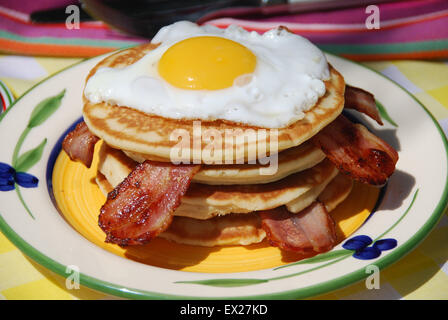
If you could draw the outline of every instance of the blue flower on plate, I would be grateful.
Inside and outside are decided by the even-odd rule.
[[[9,191],[15,189],[15,183],[25,188],[33,188],[38,186],[39,180],[34,176],[30,174],[23,172],[16,172],[16,170],[8,164],[0,162],[0,191]]]
[[[345,249],[354,251],[353,256],[355,258],[363,260],[367,260],[374,259],[380,256],[382,251],[390,250],[397,246],[397,240],[392,238],[382,239],[375,241],[371,247],[373,240],[368,236],[364,235],[360,235],[352,238],[346,241],[342,246]]]

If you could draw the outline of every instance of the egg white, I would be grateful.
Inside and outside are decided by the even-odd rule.
[[[211,120],[220,119],[267,128],[277,128],[284,127],[304,117],[304,112],[312,108],[325,92],[324,80],[329,79],[329,69],[325,56],[319,49],[306,39],[280,28],[273,29],[261,35],[255,32],[249,32],[237,26],[232,26],[222,29],[209,25],[199,26],[190,22],[182,21],[162,28],[153,39],[151,43],[161,43],[158,47],[133,64],[123,68],[101,68],[87,82],[84,92],[86,98],[93,103],[105,102],[114,105],[130,107],[147,113],[175,119],[190,119]],[[235,41],[250,49],[257,59],[256,68],[252,74],[242,76],[236,79],[232,87],[219,90],[196,90],[180,89],[169,84],[158,74],[157,65],[164,52],[174,44],[185,39],[200,36],[217,36]]]

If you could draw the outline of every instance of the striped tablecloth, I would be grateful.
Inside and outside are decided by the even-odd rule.
[[[448,299],[448,217],[446,213],[432,232],[414,251],[398,262],[382,271],[380,275],[380,289],[367,290],[365,284],[361,282],[316,298],[317,299]],[[39,265],[22,254],[4,235],[0,233],[0,299],[109,299],[113,297],[85,288],[66,290],[65,279]],[[448,132],[448,61],[421,61],[402,60],[396,61],[367,62],[363,63],[397,82],[413,94],[429,109],[440,123],[446,132]],[[0,78],[11,90],[15,97],[19,96],[35,83],[56,72],[80,60],[65,58],[40,58],[17,56],[0,55]]]
[[[374,22],[368,19],[375,11],[363,6],[320,12],[310,12],[264,17],[248,18],[244,19],[220,18],[205,22],[222,28],[232,24],[237,24],[247,29],[263,32],[279,25],[286,26],[292,31],[306,37],[323,50],[355,60],[422,59],[448,58],[448,0],[409,0],[391,2],[378,4],[376,20],[378,29],[373,26],[366,25]],[[80,23],[79,29],[67,28],[65,23],[38,24],[30,22],[30,13],[39,10],[65,6],[78,2],[73,0],[1,0],[0,5],[0,52],[25,55],[90,57],[118,49],[122,47],[142,43],[145,39],[123,34],[109,27],[105,23],[98,21]]]

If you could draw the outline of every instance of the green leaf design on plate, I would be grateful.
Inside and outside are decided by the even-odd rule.
[[[62,99],[64,96],[66,91],[64,88],[58,95],[47,98],[42,101],[36,106],[31,114],[30,119],[28,125],[29,129],[40,125],[44,122],[60,107]]]
[[[46,137],[38,146],[22,154],[17,160],[15,166],[15,170],[19,172],[26,172],[40,160],[42,156],[43,150],[46,144],[47,140]]]
[[[23,206],[31,218],[34,220],[35,218],[28,206],[24,200],[22,194],[18,185],[16,183],[16,187],[15,189],[18,197]]]
[[[242,278],[244,279],[210,279],[206,280],[188,281],[178,281],[174,283],[179,283],[198,284],[219,287],[236,287],[252,285],[269,282],[268,281],[270,280],[263,279],[245,278],[247,279]]]
[[[353,254],[353,251],[349,250],[341,249],[343,250],[336,250],[320,254],[313,257],[289,264],[277,267],[272,270],[277,270],[283,268],[290,267],[295,265],[316,263],[329,261],[340,257],[349,255]]]
[[[396,127],[398,127],[398,125],[390,116],[387,111],[384,107],[380,102],[376,100],[376,104],[380,115],[381,117],[382,118],[388,122],[392,125]]]
[[[46,121],[61,105],[62,100],[66,93],[66,89],[64,89],[58,94],[43,100],[33,109],[28,123],[21,134],[13,151],[12,159],[11,161],[12,165],[17,172],[25,172],[37,163],[41,159],[43,151],[47,141],[46,137],[36,148],[27,151],[19,156],[21,148],[26,138],[33,128],[40,125]],[[15,184],[15,189],[20,201],[32,219],[36,219],[35,218],[22,196],[19,185]]]

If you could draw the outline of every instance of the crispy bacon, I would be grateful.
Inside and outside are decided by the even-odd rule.
[[[347,174],[356,180],[373,185],[384,185],[389,177],[395,171],[395,165],[398,160],[398,153],[391,146],[381,139],[370,132],[363,126],[359,124],[354,124],[342,115],[341,115],[311,139],[326,155],[337,167],[340,171]]]
[[[316,201],[300,212],[295,214],[291,213],[283,206],[259,213],[262,220],[262,227],[265,231],[268,239],[271,245],[276,246],[288,251],[292,251],[304,254],[319,253],[327,251],[333,248],[336,243],[337,239],[334,222],[323,205]]]
[[[367,115],[376,121],[378,124],[383,125],[376,103],[374,96],[370,93],[364,90],[359,88],[346,85],[345,92],[345,102],[344,107],[356,110]]]
[[[86,167],[90,168],[93,159],[94,149],[95,144],[99,141],[99,138],[92,134],[89,130],[85,122],[81,122],[76,126],[74,130],[68,133],[64,139],[62,145],[63,150],[66,152],[72,161],[79,161],[83,163]]]
[[[180,205],[181,197],[185,194],[194,175],[199,169],[200,165],[174,165],[170,163],[154,162],[148,160],[136,166],[127,178],[108,194],[107,201],[100,210],[99,223],[100,228],[107,234],[106,242],[115,243],[121,246],[144,244],[151,240],[166,229],[171,224],[173,211]]]

